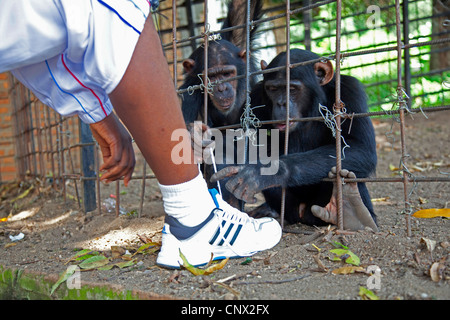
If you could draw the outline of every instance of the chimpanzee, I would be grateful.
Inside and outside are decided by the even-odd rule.
[[[207,120],[204,119],[204,93],[200,90],[184,92],[182,98],[182,110],[185,122],[194,138],[194,129],[193,122],[201,119],[207,124],[200,129],[204,131],[209,127],[218,127],[228,125],[239,124],[246,102],[246,92],[245,77],[212,85],[212,91],[208,93]],[[210,83],[235,77],[246,73],[246,36],[245,27],[219,33],[221,38],[208,41],[208,64],[207,75]],[[200,45],[187,60],[183,61],[183,66],[186,73],[184,82],[180,89],[185,89],[195,85],[200,85],[203,81],[205,48]],[[247,15],[247,0],[231,0],[228,5],[228,13],[221,30],[231,27],[245,24]],[[250,57],[249,66],[250,72],[257,71],[258,67],[257,59],[253,56],[256,52],[254,42],[258,34],[256,26],[250,30]],[[250,8],[251,22],[262,18],[262,0],[251,0]],[[222,197],[235,207],[239,206],[238,201],[222,187]],[[213,168],[209,165],[205,165],[203,169],[208,181],[213,172]],[[224,158],[218,160],[218,169],[223,168],[228,160]],[[223,146],[223,156],[227,154],[227,149],[236,148],[236,145]],[[250,89],[257,81],[252,76],[249,80]],[[215,184],[210,184],[210,187],[215,187]],[[228,149],[228,154],[236,154],[232,153]]]
[[[244,77],[214,85],[208,99],[208,120],[203,119],[204,101],[204,93],[200,90],[183,92],[182,109],[185,121],[188,125],[201,118],[208,126],[213,127],[234,124],[238,124],[245,104],[246,97]],[[237,29],[221,33],[221,39],[208,41],[208,66],[207,75],[211,83],[218,80],[223,80],[245,74],[246,66],[246,36],[245,29]],[[182,63],[186,73],[184,82],[180,89],[185,89],[195,85],[199,85],[203,82],[204,62],[204,46],[200,46]],[[232,0],[228,6],[228,15],[221,29],[244,24],[246,20],[246,0]],[[251,0],[251,20],[259,20],[262,15],[262,0]],[[251,54],[250,63],[250,72],[257,71],[257,61]],[[250,32],[250,44],[253,45],[258,28],[253,28]],[[256,81],[253,76],[250,80],[250,88]]]
[[[231,177],[225,187],[238,198],[251,203],[255,202],[254,195],[262,190],[267,204],[260,207],[260,211],[268,207],[280,213],[281,195],[281,187],[286,187],[285,219],[290,223],[300,222],[310,225],[324,225],[324,221],[316,217],[310,209],[316,204],[315,210],[329,204],[332,195],[333,183],[320,181],[325,178],[336,163],[336,154],[335,139],[331,130],[321,121],[289,122],[289,135],[288,154],[284,156],[284,147],[286,124],[276,124],[271,128],[280,130],[279,150],[280,154],[278,172],[274,175],[260,175],[261,164],[227,167],[213,176],[212,181],[220,180],[224,177]],[[326,110],[320,111],[319,107],[324,105],[331,114],[335,103],[335,79],[332,65],[330,61],[321,60],[317,54],[299,49],[291,49],[290,54],[291,64],[318,59],[317,63],[298,66],[290,69],[290,92],[289,113],[290,119],[323,116]],[[342,156],[342,168],[346,169],[343,176],[364,178],[375,172],[377,160],[374,130],[371,120],[366,117],[342,120],[341,133],[347,145]],[[254,113],[262,120],[286,120],[286,71],[284,70],[264,74],[264,79],[255,86],[251,94],[252,105],[265,107],[254,108]],[[354,77],[341,75],[341,99],[348,114],[367,112],[366,94],[361,83]],[[377,222],[365,183],[358,183],[357,186],[363,203],[368,210],[367,216]],[[282,52],[267,66],[267,70],[286,65],[286,52]],[[352,184],[356,191],[356,183]]]

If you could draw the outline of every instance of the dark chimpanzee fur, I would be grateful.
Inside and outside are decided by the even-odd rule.
[[[221,40],[208,41],[208,78],[212,82],[245,74],[246,64],[246,50],[245,45],[246,41],[245,28],[221,33]],[[245,90],[245,78],[214,85],[213,90],[208,99],[208,119],[204,122],[210,127],[215,127],[233,124],[238,124],[245,104],[246,95]],[[204,65],[204,47],[200,45],[183,64],[186,73],[184,82],[180,89],[184,89],[194,85],[200,85],[203,79]],[[199,89],[192,93],[188,92],[183,93],[182,110],[186,124],[190,124],[196,120],[203,119],[204,101],[204,93]],[[223,29],[245,23],[246,13],[246,0],[233,0],[229,2],[227,19],[223,23]],[[262,0],[251,0],[251,20],[258,20],[261,16]],[[257,71],[257,61],[251,56],[250,71]],[[256,34],[256,27],[250,32],[251,46]],[[256,80],[250,79],[250,87],[254,84]]]
[[[246,98],[245,78],[241,78],[212,85],[212,92],[208,94],[207,119],[204,119],[204,94],[202,90],[197,90],[183,93],[182,102],[182,110],[185,122],[192,135],[194,131],[192,123],[197,120],[202,120],[209,128],[227,125],[239,124],[245,106]],[[250,32],[250,49],[246,48],[246,36],[245,27],[220,33],[221,39],[212,40],[208,41],[208,66],[207,75],[210,82],[224,80],[246,74],[246,50],[250,50],[249,72],[253,72],[258,70],[258,63],[255,57],[254,41],[257,35],[257,28],[253,28]],[[185,89],[195,85],[199,85],[203,82],[205,46],[199,46],[183,64],[186,73],[184,82],[180,89]],[[231,0],[228,5],[228,14],[223,24],[222,29],[245,24],[247,14],[247,0]],[[260,19],[262,15],[262,0],[251,0],[250,21]],[[222,197],[233,205],[238,206],[237,200],[223,187],[222,192]],[[212,175],[212,166],[205,164],[204,169],[207,178]],[[253,76],[249,79],[250,89],[257,82]],[[219,159],[217,167],[221,169],[227,161]],[[223,154],[226,155],[226,147],[224,146]],[[234,144],[227,148],[235,148]],[[215,184],[209,185],[215,188]]]
[[[260,175],[260,165],[246,165],[238,168],[238,173],[229,179],[226,186],[237,198],[249,202],[254,202],[254,195],[263,190],[266,202],[273,210],[280,212],[281,196],[281,187],[287,187],[286,196],[285,219],[291,223],[300,222],[311,225],[324,225],[323,221],[315,217],[311,212],[311,205],[325,206],[330,200],[333,186],[331,182],[321,182],[336,163],[335,139],[330,129],[321,121],[290,122],[288,154],[284,156],[285,125],[275,125],[270,127],[280,130],[279,150],[280,148],[279,170],[275,175]],[[303,118],[320,116],[319,103],[332,112],[335,101],[335,80],[331,63],[327,61],[293,68],[290,72],[290,118]],[[349,147],[345,149],[341,167],[354,172],[358,178],[367,177],[375,172],[377,160],[374,130],[370,118],[365,117],[343,120],[341,133]],[[251,96],[252,106],[264,106],[253,110],[260,120],[286,120],[286,70],[264,74],[264,79],[254,87]],[[366,94],[361,83],[352,76],[341,75],[341,100],[344,104],[348,114],[367,112]],[[294,48],[290,53],[291,64],[320,58],[315,53]],[[357,183],[363,201],[375,221],[375,216],[368,191],[364,183]],[[266,69],[268,69],[286,65],[286,52],[276,56]],[[260,215],[268,208],[262,205]]]

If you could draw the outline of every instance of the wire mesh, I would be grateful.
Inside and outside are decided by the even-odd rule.
[[[331,60],[335,62],[337,76],[335,114],[338,127],[336,138],[337,168],[341,169],[341,143],[339,127],[341,120],[362,117],[390,117],[400,125],[402,175],[397,177],[383,177],[347,180],[361,182],[402,183],[404,187],[404,198],[407,235],[411,234],[409,197],[411,185],[417,182],[449,182],[450,178],[443,174],[433,177],[413,177],[408,168],[408,157],[405,133],[406,115],[422,112],[437,112],[450,109],[450,21],[450,9],[442,3],[423,0],[403,1],[381,1],[377,6],[368,6],[365,1],[351,2],[347,0],[305,1],[273,1],[264,1],[264,18],[257,21],[247,20],[244,25],[230,28],[245,28],[249,48],[249,30],[259,24],[264,41],[258,42],[257,50],[262,58],[271,59],[279,52],[293,48],[305,48],[321,55],[321,59]],[[36,179],[61,191],[64,198],[74,198],[81,208],[84,203],[82,193],[84,180],[95,181],[95,190],[90,190],[97,196],[97,210],[102,211],[101,200],[104,196],[103,186],[99,181],[99,150],[95,143],[83,143],[80,139],[78,119],[61,117],[38,101],[34,96],[10,76],[11,86],[9,91],[14,129],[15,156],[19,180]],[[178,1],[162,1],[158,14],[154,14],[155,20],[176,87],[181,85],[183,78],[181,62],[201,44],[207,53],[210,38],[227,30],[220,30],[220,23],[226,14],[224,2],[213,0],[195,0]],[[362,114],[347,114],[340,109],[340,97],[339,78],[340,73],[350,73],[363,82],[369,98],[370,112]],[[141,180],[139,215],[143,210],[147,179],[154,179],[154,175],[147,170],[147,164],[143,160],[137,164],[132,180]],[[82,172],[81,149],[88,146],[96,146],[95,158],[91,160],[97,174],[93,177],[86,177]],[[312,61],[292,65],[288,56],[286,65],[275,69],[251,72],[248,63],[245,75],[238,75],[235,79],[246,78],[247,84],[250,77],[259,77],[264,73],[316,62]],[[207,105],[208,93],[204,86],[215,86],[221,82],[209,83],[207,71],[203,73],[203,85],[177,91],[181,94],[189,90],[204,90],[204,104]],[[115,184],[116,215],[119,215],[121,196],[121,182]],[[339,230],[343,228],[342,215],[342,190],[338,189]],[[303,119],[290,119],[288,113],[285,126],[294,121],[323,121],[322,117]],[[222,13],[219,21],[211,21],[209,13],[220,9]],[[223,130],[241,126],[237,124],[219,128]],[[286,134],[285,149],[286,154],[289,136]],[[208,55],[205,53],[205,66],[208,66]],[[247,49],[247,62],[252,53]],[[250,90],[246,88],[248,105]],[[267,125],[277,121],[264,121]],[[287,82],[291,81],[287,72]],[[247,13],[250,7],[247,0]]]

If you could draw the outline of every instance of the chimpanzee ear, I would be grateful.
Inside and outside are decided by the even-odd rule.
[[[333,67],[331,61],[327,60],[326,62],[318,62],[314,64],[314,70],[317,78],[319,82],[322,86],[326,84],[332,80],[334,74]]]
[[[190,73],[193,69],[195,65],[195,61],[192,59],[187,59],[185,60],[184,60],[182,64],[183,64],[183,67],[186,73]]]
[[[242,49],[238,54],[239,57],[245,61],[246,61],[246,50],[244,49]]]
[[[265,60],[261,60],[260,62],[261,68],[261,70],[265,70],[266,69],[268,65],[266,61]]]

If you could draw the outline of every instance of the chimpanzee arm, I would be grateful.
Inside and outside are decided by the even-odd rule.
[[[294,153],[280,156],[279,160],[272,160],[276,161],[275,166],[279,168],[274,175],[263,175],[261,170],[263,166],[258,164],[252,165],[225,168],[213,176],[211,180],[214,181],[220,180],[226,177],[231,177],[226,185],[227,189],[234,194],[237,198],[251,203],[255,202],[255,194],[263,190],[276,186],[291,187],[316,184],[326,177],[331,168],[336,165],[336,150],[335,145],[330,143],[305,152]],[[352,128],[351,135],[342,133],[346,141],[350,148],[345,148],[345,156],[342,156],[342,167],[355,173],[357,177],[366,177],[375,171],[376,161],[375,144],[370,142],[375,139],[370,138],[374,133],[369,119],[362,118],[360,119],[355,119]]]

